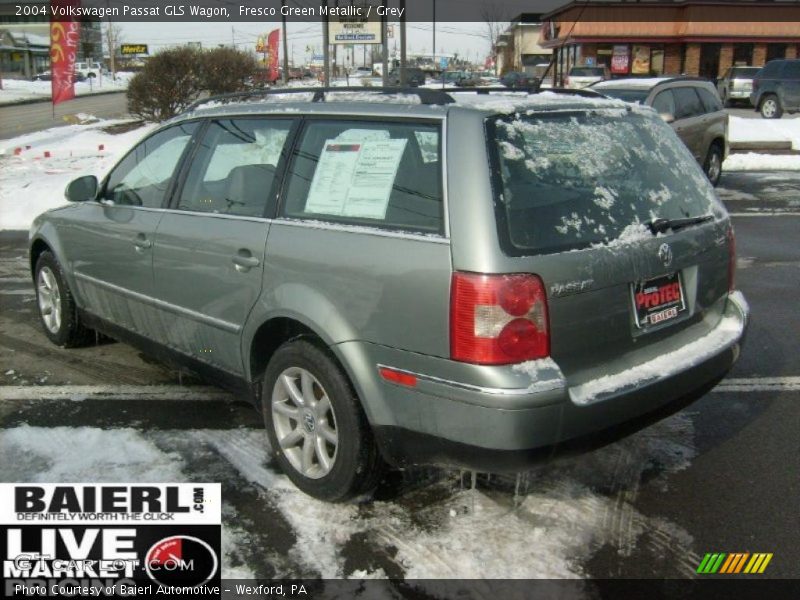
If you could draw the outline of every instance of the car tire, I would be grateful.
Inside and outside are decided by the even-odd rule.
[[[715,142],[710,146],[703,165],[703,169],[707,177],[713,186],[717,186],[721,178],[722,170],[723,153],[719,143]]]
[[[763,97],[761,101],[759,110],[763,118],[768,119],[776,119],[781,118],[783,111],[778,98],[776,95],[771,94]]]
[[[81,323],[74,298],[68,285],[62,269],[52,252],[44,251],[38,258],[35,269],[35,288],[37,305],[41,322],[46,335],[52,342],[58,346],[67,348],[84,346],[95,340],[94,331],[86,327]]]
[[[271,447],[282,470],[301,491],[320,500],[341,502],[372,491],[380,481],[385,467],[374,440],[371,429],[358,399],[347,377],[329,352],[306,339],[296,339],[283,344],[273,355],[267,367],[263,383],[262,412]]]

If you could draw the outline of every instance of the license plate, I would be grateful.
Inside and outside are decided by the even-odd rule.
[[[686,305],[680,272],[637,283],[631,284],[633,311],[637,328],[645,328],[657,325],[676,319],[686,310]]]

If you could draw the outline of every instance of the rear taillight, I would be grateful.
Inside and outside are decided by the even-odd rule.
[[[736,254],[735,241],[735,235],[732,225],[727,233],[727,242],[729,258],[728,271],[728,283],[729,291],[734,291],[735,289]]]
[[[538,276],[529,274],[491,275],[468,273],[454,273],[452,279],[450,315],[450,332],[451,358],[459,361],[480,364],[511,364],[549,356],[550,349],[547,304],[543,283]]]

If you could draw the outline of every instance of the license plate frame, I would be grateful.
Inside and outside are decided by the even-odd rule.
[[[630,284],[632,306],[634,321],[637,329],[643,330],[671,323],[675,321],[686,312],[687,308],[682,275],[680,271],[649,279],[636,282]]]

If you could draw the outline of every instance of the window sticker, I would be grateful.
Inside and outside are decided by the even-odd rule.
[[[364,141],[357,143],[342,143],[339,139],[326,141],[311,184],[305,210],[309,213],[372,219],[384,219],[395,178],[407,141],[403,139],[391,139]]]

